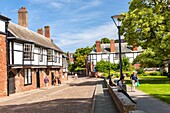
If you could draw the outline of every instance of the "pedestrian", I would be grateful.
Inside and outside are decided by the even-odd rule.
[[[55,85],[56,85],[56,77],[54,77],[52,81],[52,84]]]
[[[45,87],[48,87],[49,80],[47,76],[46,75],[44,79]]]
[[[57,77],[58,83],[58,84],[62,84],[61,83],[60,77]]]
[[[76,80],[78,77],[77,73],[76,72],[74,77],[75,77]]]
[[[121,92],[126,96],[134,103],[136,104],[137,102],[134,101],[127,93],[123,87],[124,82],[125,84],[124,77],[125,76],[121,76],[119,82],[118,80],[117,86],[118,92]]]
[[[138,83],[137,71],[133,71],[133,73],[130,77],[132,83],[131,90],[132,92],[132,88],[135,92],[136,91],[137,81]]]

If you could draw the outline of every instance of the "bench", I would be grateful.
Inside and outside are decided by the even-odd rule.
[[[132,102],[131,101],[131,100],[122,93],[118,92],[116,87],[112,87],[110,86],[108,81],[105,79],[105,81],[104,79],[105,83],[107,86],[109,90],[109,92],[113,100],[117,107],[120,112],[121,113],[129,113],[130,111],[135,111],[136,110],[136,105]],[[130,112],[132,113],[134,113],[132,112]],[[134,112],[135,113],[137,112]]]

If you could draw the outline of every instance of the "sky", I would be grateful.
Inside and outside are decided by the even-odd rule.
[[[94,45],[96,40],[100,40],[105,37],[109,39],[117,39],[118,37],[117,33],[117,29],[111,18],[111,16],[119,14],[128,11],[129,4],[127,3],[132,0],[0,0],[0,14],[4,15],[10,18],[12,22],[18,24],[18,10],[23,6],[27,8],[28,14],[28,28],[33,31],[37,32],[37,28],[44,28],[44,26],[50,26],[51,33],[51,37],[56,45],[60,48],[65,52],[75,52],[79,48],[83,48],[88,46],[91,47]]]

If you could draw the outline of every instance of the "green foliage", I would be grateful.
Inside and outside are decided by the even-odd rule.
[[[162,72],[158,71],[153,72],[149,73],[150,76],[162,76]]]
[[[122,69],[123,71],[127,71],[130,70],[130,62],[128,57],[123,57],[122,60]],[[119,64],[118,65],[118,69],[120,69]]]
[[[111,68],[111,63],[108,61],[101,60],[100,62],[97,62],[96,66],[96,70],[100,72],[103,72],[108,73]]]
[[[110,43],[110,40],[107,38],[103,38],[101,39],[101,43],[107,44],[105,43]]]
[[[170,15],[170,7],[168,4],[167,0],[132,0],[130,3],[129,10],[127,13],[123,14],[126,17],[123,20],[121,30],[121,35],[124,35],[125,39],[128,43],[129,45],[133,45],[135,44],[145,49],[150,47],[155,54],[157,58],[156,59],[164,60],[170,57]]]
[[[155,67],[160,66],[164,63],[162,61],[158,56],[157,58],[158,54],[157,56],[156,53],[151,49],[149,48],[147,49],[136,57],[133,62],[133,64],[138,63],[142,64],[141,65],[141,67]]]
[[[142,74],[145,73],[144,68],[140,68],[137,70],[138,74]]]
[[[85,67],[85,59],[87,56],[92,50],[92,48],[88,47],[84,48],[78,48],[74,54],[73,53],[74,62],[73,66],[74,70],[80,69]]]

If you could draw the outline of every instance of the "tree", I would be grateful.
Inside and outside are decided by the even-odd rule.
[[[107,44],[105,43],[110,43],[110,40],[107,38],[103,38],[101,39],[101,43]]]
[[[84,48],[78,48],[74,54],[73,53],[74,63],[74,67],[73,65],[74,69],[75,70],[81,69],[85,68],[85,59],[87,56],[92,50],[92,48],[88,47]]]
[[[136,45],[140,46],[145,49],[147,48],[151,48],[152,50],[157,56],[160,60],[164,60],[170,57],[170,15],[170,9],[169,0],[132,0],[132,2],[130,2],[129,11],[122,15],[125,15],[125,17],[122,22],[121,33],[121,35],[124,35],[125,39],[128,43],[130,45]]]
[[[151,51],[153,50],[149,48],[147,49],[142,53],[137,56],[133,62],[133,64],[138,63],[142,64],[141,65],[141,67],[157,67],[158,65],[158,67],[162,65],[163,61],[162,63],[162,59],[161,61],[159,57],[156,57],[158,56],[154,53],[156,52]]]

